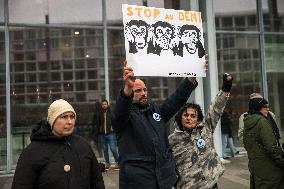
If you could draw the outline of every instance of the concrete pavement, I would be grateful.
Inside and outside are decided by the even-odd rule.
[[[225,166],[226,170],[224,174],[220,179],[218,183],[219,189],[249,189],[249,173],[247,165],[248,164],[248,160],[246,156],[238,156],[234,158],[230,158],[231,163],[225,164]],[[106,189],[118,189],[118,173],[117,171],[109,170],[109,171],[103,174],[106,187]]]
[[[244,157],[240,157],[230,158],[231,163],[225,164],[225,167],[226,169],[224,174],[220,179],[218,183],[219,189],[249,189],[249,182],[250,174],[248,170],[248,160],[246,156],[242,156]]]
[[[220,179],[218,183],[219,189],[249,189],[249,172],[247,166],[248,160],[246,156],[244,156],[240,157],[230,158],[231,163],[225,164],[226,170],[224,174]],[[106,189],[118,189],[118,171],[115,171],[111,169],[105,173],[103,173],[104,180],[106,187]],[[6,177],[0,176],[0,189],[10,189],[11,187],[12,177]]]

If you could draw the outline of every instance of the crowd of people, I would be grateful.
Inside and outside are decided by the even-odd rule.
[[[204,114],[198,104],[192,102],[188,103],[188,98],[198,85],[195,77],[184,78],[174,92],[159,105],[149,100],[147,86],[144,80],[135,77],[133,69],[125,62],[123,73],[124,84],[118,95],[114,108],[111,110],[108,101],[104,99],[100,102],[101,109],[94,117],[99,140],[102,146],[105,165],[106,170],[110,168],[109,148],[115,160],[114,169],[119,170],[119,188],[128,189],[217,189],[219,179],[225,171],[222,159],[227,159],[226,147],[228,142],[232,157],[239,153],[233,143],[231,128],[232,122],[226,105],[229,98],[233,80],[232,74],[224,73],[222,80],[222,87]],[[35,188],[40,189],[61,188],[103,189],[105,186],[100,166],[93,150],[87,141],[74,133],[76,118],[76,112],[68,102],[62,99],[57,99],[49,107],[47,113],[47,119],[41,121],[32,129],[31,142],[23,151],[18,161],[11,189],[30,189]],[[277,123],[269,109],[269,102],[258,93],[254,93],[249,97],[248,110],[240,119],[241,125],[239,133],[243,140],[244,146],[248,153],[251,189],[281,189],[284,185],[284,157],[283,146],[280,142],[280,135]],[[221,120],[223,148],[220,157],[216,152],[213,140],[213,132]],[[175,116],[175,129],[173,133],[168,133],[168,121]],[[208,69],[208,55],[205,55],[204,70]]]

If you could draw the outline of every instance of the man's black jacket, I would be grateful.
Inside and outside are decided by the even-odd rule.
[[[132,97],[125,96],[122,89],[117,100],[112,119],[112,125],[118,137],[118,143],[120,158],[120,179],[119,181],[121,189],[146,189],[155,189],[159,188],[164,189],[171,189],[171,188],[177,180],[175,169],[175,164],[172,153],[169,147],[166,124],[187,101],[191,93],[197,87],[197,82],[191,83],[188,79],[184,79],[174,93],[167,98],[161,106],[158,106],[152,103],[148,107],[141,110],[132,103]]]

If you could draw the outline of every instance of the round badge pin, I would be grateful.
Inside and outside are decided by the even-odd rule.
[[[64,170],[65,172],[69,172],[71,169],[70,165],[64,165]]]
[[[161,119],[161,118],[160,114],[156,113],[153,113],[153,119],[156,121],[160,121]]]
[[[197,147],[200,148],[204,148],[206,144],[205,145],[205,140],[201,138],[202,139],[198,139],[196,143]]]

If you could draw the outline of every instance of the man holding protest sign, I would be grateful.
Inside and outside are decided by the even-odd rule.
[[[177,181],[175,166],[175,162],[169,144],[167,136],[167,129],[166,124],[186,102],[193,90],[197,87],[198,83],[194,77],[190,77],[183,79],[176,91],[171,95],[159,106],[148,101],[147,88],[144,82],[140,79],[136,79],[132,68],[125,63],[123,74],[124,86],[117,99],[113,114],[112,121],[113,128],[117,134],[118,138],[118,144],[120,156],[120,167],[119,184],[121,189],[171,189]],[[208,55],[205,56],[205,66],[207,69]]]

